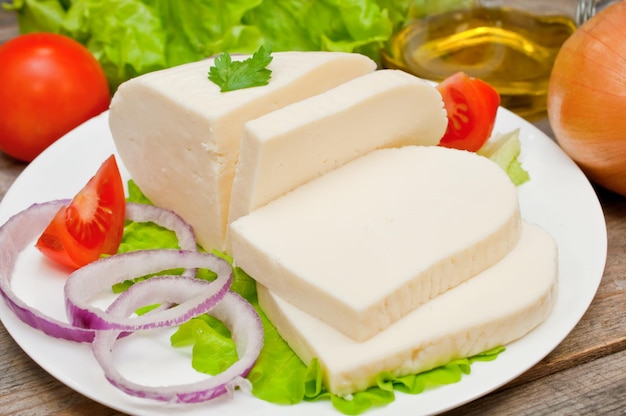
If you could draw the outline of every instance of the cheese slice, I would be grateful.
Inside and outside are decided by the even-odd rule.
[[[399,376],[425,371],[460,358],[472,356],[495,347],[505,345],[523,336],[545,320],[556,301],[558,281],[557,248],[551,236],[539,226],[524,224],[521,239],[509,255],[492,267],[421,306],[374,337],[364,342],[356,342],[287,302],[260,285],[257,285],[260,305],[281,335],[306,365],[315,357],[319,360],[326,388],[333,393],[344,395],[363,390],[375,384],[375,376],[385,371]]]
[[[519,239],[521,223],[516,189],[504,172],[493,162],[474,153],[433,146],[407,146],[373,151],[299,187],[287,194],[231,223],[232,254],[235,262],[257,281],[278,295],[355,340],[362,341],[376,334],[421,304],[498,262],[513,248]]]
[[[377,65],[370,59],[358,54],[323,52],[282,52],[273,54],[273,59],[269,66],[273,74],[268,85],[221,93],[218,86],[206,79],[213,60],[209,59],[143,75],[121,85],[112,100],[109,119],[110,127],[119,155],[132,177],[142,190],[156,205],[176,211],[194,227],[200,244],[207,250],[225,248],[225,238],[231,189],[238,157],[242,128],[245,122],[289,104],[323,92],[351,79],[375,70]],[[244,55],[232,59],[245,59]]]
[[[425,81],[398,70],[379,70],[354,79],[324,93],[290,105],[250,121],[244,125],[239,161],[231,195],[230,222],[309,181],[355,158],[378,148],[407,145],[437,145],[446,130],[448,121],[441,96],[433,86]]]

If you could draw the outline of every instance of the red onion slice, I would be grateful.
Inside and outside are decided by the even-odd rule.
[[[11,288],[11,279],[19,253],[43,232],[58,210],[63,206],[69,203],[69,200],[60,200],[39,204],[35,204],[13,216],[0,228],[0,273],[0,291],[8,306],[15,314],[21,320],[32,327],[54,337],[79,342],[92,342],[94,335],[93,331],[76,327],[48,316],[37,309],[27,304],[16,295]]]
[[[194,316],[202,313],[215,306],[228,290],[232,281],[232,268],[228,262],[212,254],[185,250],[159,249],[161,250],[143,250],[120,254],[97,260],[73,272],[68,278],[65,285],[66,312],[71,323],[82,328],[97,329],[115,329],[129,331],[169,326],[182,323]],[[194,296],[171,308],[136,317],[125,317],[115,316],[91,304],[91,299],[104,291],[109,290],[112,285],[127,280],[157,272],[181,267],[186,269],[208,268],[217,274],[217,279],[205,285]],[[173,299],[163,298],[163,303],[174,303],[179,295],[175,284],[168,294]],[[119,296],[125,297],[133,295],[127,291]],[[138,306],[145,306],[151,303],[144,303]]]
[[[122,376],[114,364],[112,349],[121,331],[98,331],[92,345],[95,357],[105,372],[106,378],[115,386],[129,395],[171,403],[196,403],[209,400],[227,393],[232,393],[236,387],[250,388],[250,383],[245,377],[256,361],[263,344],[263,326],[257,313],[247,301],[233,291],[228,291],[217,305],[207,313],[223,322],[230,329],[240,359],[223,372],[201,381],[187,384],[155,387],[137,384]],[[164,276],[150,279],[133,285],[127,292],[127,296],[117,298],[109,308],[109,313],[118,317],[128,316],[137,308],[143,305],[147,299],[152,303],[160,303],[168,300],[183,303],[189,297],[193,297],[195,293],[204,291],[209,283],[196,279],[184,277]],[[172,292],[176,292],[176,296],[168,295]]]

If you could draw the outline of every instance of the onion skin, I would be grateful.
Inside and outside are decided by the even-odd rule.
[[[580,167],[592,182],[626,197],[626,2],[622,1],[609,6],[582,25],[563,45],[556,59],[549,83],[548,100],[548,116],[557,141],[561,147]]]

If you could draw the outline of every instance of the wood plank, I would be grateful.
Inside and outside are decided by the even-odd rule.
[[[490,415],[541,416],[564,415],[597,415],[610,416],[625,415],[626,409],[626,350],[550,375],[514,388],[505,389],[491,394],[478,401],[473,402],[443,414],[447,416],[477,416]]]
[[[2,6],[0,1],[0,44],[16,36],[19,32],[17,21],[16,13],[5,10]]]
[[[44,371],[29,357],[23,352],[6,331],[3,325],[0,325],[0,371],[2,382],[0,386],[0,415],[27,415],[31,416],[48,415],[63,415],[72,416],[76,415],[105,416],[122,415],[122,414],[90,400],[61,383]]]
[[[15,180],[27,165],[26,163],[20,162],[12,158],[1,152],[0,153],[0,201],[3,199],[5,194],[8,190]]]

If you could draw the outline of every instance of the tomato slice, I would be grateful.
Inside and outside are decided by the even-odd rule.
[[[122,179],[114,156],[110,156],[102,165],[97,172],[79,192],[73,199],[70,204],[61,208],[36,242],[36,247],[47,257],[74,270],[83,266],[97,259],[103,254],[115,254],[121,242],[123,232],[126,209],[126,202]]]
[[[448,125],[447,130],[440,142],[440,146],[448,147],[477,152],[490,137],[495,123],[496,114],[500,103],[500,95],[491,85],[477,78],[468,77],[463,71],[452,75],[436,86],[443,98],[448,117]]]

